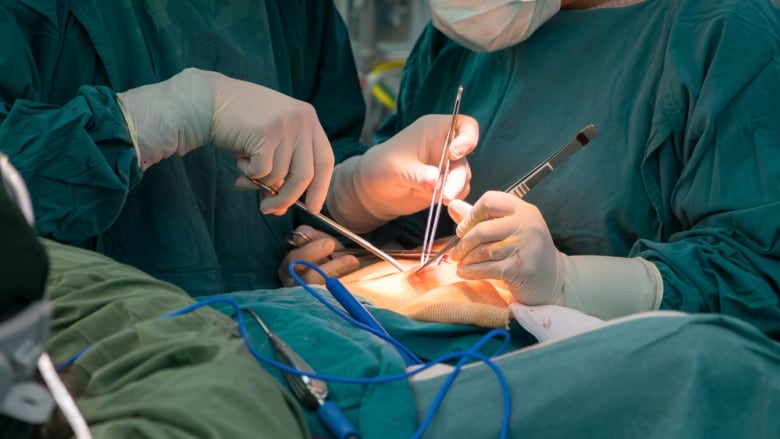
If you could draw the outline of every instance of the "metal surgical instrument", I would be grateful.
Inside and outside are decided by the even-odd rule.
[[[463,90],[463,85],[459,85],[456,95],[452,116],[451,124],[449,128],[438,167],[438,176],[432,196],[427,219],[420,262],[421,266],[425,265],[429,259],[435,237],[443,201],[444,189],[450,170],[451,161],[449,157],[449,152],[451,144],[455,134],[455,125],[459,111],[461,98]]]
[[[420,258],[423,250],[415,249],[382,249],[382,251],[393,258],[406,259]],[[285,242],[292,247],[298,247],[309,243],[313,241],[312,238],[304,233],[295,230],[290,236],[285,236]],[[359,258],[366,256],[372,256],[374,254],[362,248],[343,248],[334,251],[334,255],[340,254],[343,255],[353,255]],[[295,239],[297,236],[302,242],[299,244]]]
[[[295,201],[295,206],[312,215],[332,228],[342,235],[381,259],[389,263],[401,272],[405,271],[405,267],[392,257],[352,231],[321,213],[315,214],[309,211],[301,201]],[[263,183],[258,179],[249,178],[250,181],[265,191],[272,195],[276,195],[278,191],[270,186]]]
[[[325,401],[328,394],[327,382],[312,378],[305,373],[317,374],[312,367],[287,345],[279,336],[275,335],[252,309],[242,308],[242,311],[249,313],[265,333],[271,344],[278,360],[295,369],[304,373],[300,375],[281,369],[292,390],[303,406],[316,411],[319,418],[337,439],[359,439],[360,435],[357,430],[334,403]]]
[[[505,192],[513,194],[520,198],[524,197],[531,189],[575,152],[589,143],[595,138],[598,133],[597,128],[593,125],[588,125],[577,132],[574,137],[555,152],[539,165],[517,181],[508,187]],[[414,272],[417,273],[435,261],[438,261],[461,240],[458,236],[454,236],[437,252],[435,256],[430,258]]]

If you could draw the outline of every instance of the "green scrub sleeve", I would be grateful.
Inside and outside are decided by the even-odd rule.
[[[696,52],[708,42],[724,40],[750,42],[750,51],[724,44],[711,46],[704,61],[680,62],[677,73],[683,78],[704,78],[693,85],[663,90],[661,94],[672,99],[667,104],[669,120],[678,120],[670,140],[683,157],[681,169],[655,169],[660,175],[676,173],[676,182],[669,201],[656,200],[659,209],[669,209],[683,226],[663,242],[638,241],[631,256],[641,256],[657,265],[664,279],[663,308],[694,312],[722,313],[747,320],[775,339],[780,337],[780,301],[777,282],[780,271],[778,228],[780,213],[780,180],[778,102],[780,95],[780,41],[776,31],[764,39],[762,21],[750,15],[733,19],[736,25],[724,28],[712,27],[707,34],[698,28],[689,28],[697,38],[680,37],[674,40],[671,57],[683,57]],[[651,158],[665,155],[672,149],[662,146],[649,152]],[[660,193],[660,187],[647,185],[650,194]],[[674,105],[670,102],[686,102],[686,95],[690,100],[688,106]],[[643,173],[649,174],[653,167],[648,165]]]
[[[97,253],[41,239],[51,264],[48,288],[54,311],[47,349],[56,365],[62,367],[71,356],[90,346],[76,361],[61,370],[61,377],[76,401],[95,439],[136,437],[155,438],[301,438],[310,437],[302,412],[293,396],[274,378],[263,370],[249,353],[234,321],[207,306],[183,315],[161,319],[162,315],[192,305],[193,300],[176,287]],[[63,437],[61,433],[69,430],[62,417],[56,414],[42,427],[41,438]]]
[[[114,92],[106,87],[82,86],[75,97],[60,107],[21,99],[4,103],[0,109],[0,147],[19,171],[28,186],[34,206],[37,232],[41,235],[68,242],[80,242],[103,231],[114,221],[124,204],[129,189],[137,183],[142,176],[124,119],[116,101]]]

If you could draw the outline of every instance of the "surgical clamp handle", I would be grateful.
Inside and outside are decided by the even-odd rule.
[[[539,165],[506,189],[505,192],[510,193],[520,198],[524,197],[531,189],[575,152],[589,143],[595,138],[598,133],[597,128],[591,124],[579,130],[575,136]],[[454,236],[438,251],[434,257],[430,258],[414,272],[417,273],[435,261],[438,260],[447,252],[460,242],[459,236]]]
[[[389,263],[401,272],[405,271],[405,267],[398,262],[398,261],[352,231],[321,213],[315,214],[308,210],[302,202],[297,201],[293,204],[299,208],[315,217],[358,245],[370,252],[379,258]],[[278,191],[270,186],[263,183],[257,179],[249,178],[250,181],[265,191],[272,195],[276,195]]]

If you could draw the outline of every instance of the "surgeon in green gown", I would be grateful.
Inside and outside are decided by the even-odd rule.
[[[657,0],[601,1],[563,0],[561,9],[521,43],[490,51],[470,50],[449,37],[468,43],[468,34],[434,10],[434,25],[427,27],[406,64],[396,112],[380,131],[387,137],[426,113],[447,110],[458,84],[464,84],[462,111],[480,121],[480,143],[469,159],[472,175],[469,204],[456,201],[450,205],[463,240],[449,256],[460,261],[459,275],[465,278],[497,278],[508,282],[519,301],[529,304],[561,303],[606,319],[661,308],[696,313],[720,313],[744,319],[775,338],[780,337],[780,245],[777,220],[780,216],[780,166],[775,158],[780,151],[780,9],[772,0]],[[531,190],[522,200],[486,191],[502,190],[533,168],[588,124],[595,124],[600,134]],[[418,215],[396,221],[393,227],[412,243],[419,243],[425,218]],[[488,20],[468,23],[493,29]]]
[[[287,208],[300,197],[314,213],[322,208],[335,164],[366,150],[357,140],[362,128],[364,104],[346,29],[332,1],[294,0],[169,1],[77,2],[42,0],[4,2],[0,7],[0,34],[5,43],[0,51],[0,146],[25,179],[34,202],[37,234],[99,252],[175,284],[194,296],[240,289],[279,287],[277,269],[286,251],[284,236],[307,216]],[[367,209],[361,217],[340,214],[349,228],[355,219],[373,227],[399,215],[415,212],[424,206],[433,156],[437,161],[450,123],[447,115],[431,116],[380,149],[400,160],[351,160],[351,164],[385,164],[381,175],[359,165],[337,169],[345,183],[399,189],[396,194],[376,193],[361,200]],[[262,193],[247,178],[256,178],[280,191],[277,197]],[[464,116],[470,134],[464,148],[476,144],[476,122]],[[331,207],[332,215],[353,210],[353,206]],[[455,157],[465,176],[467,162]]]

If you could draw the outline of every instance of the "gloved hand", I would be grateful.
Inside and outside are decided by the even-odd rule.
[[[343,253],[339,254],[338,251],[345,248],[340,242],[330,235],[306,225],[296,227],[296,232],[293,236],[296,247],[285,256],[278,270],[278,275],[284,286],[297,286],[298,284],[291,276],[288,269],[290,262],[294,260],[304,260],[315,264],[331,277],[339,277],[357,270],[360,266],[360,262],[354,255]],[[295,271],[307,284],[325,284],[325,279],[313,270],[301,265],[296,265]]]
[[[466,279],[486,278],[500,280],[506,283],[517,300],[527,305],[562,304],[563,256],[555,246],[544,219],[536,207],[512,195],[503,192],[489,191],[484,194],[471,209],[467,203],[457,200],[450,203],[448,210],[452,218],[458,223],[456,233],[462,240],[450,253],[450,258],[459,262],[457,274]]]
[[[174,154],[183,155],[205,144],[211,144],[236,153],[238,157],[237,165],[244,175],[235,184],[241,189],[258,189],[247,177],[256,178],[268,185],[278,189],[278,195],[263,198],[259,209],[265,213],[282,214],[306,191],[306,206],[310,211],[319,212],[325,200],[334,164],[333,151],[312,106],[260,85],[233,79],[218,73],[189,68],[165,81],[128,90],[117,95],[139,158],[139,164],[143,170]]]
[[[438,166],[452,120],[452,115],[428,115],[422,117],[388,140],[371,148],[364,155],[351,158],[335,167],[332,184],[326,202],[329,211],[335,220],[359,233],[369,232],[384,223],[399,216],[415,213],[429,206],[438,176]],[[459,115],[455,125],[455,134],[449,150],[451,162],[450,173],[443,192],[445,204],[453,199],[465,197],[468,193],[471,174],[466,157],[476,146],[479,134],[477,121],[469,116]]]
[[[459,262],[457,274],[465,279],[492,279],[504,281],[518,302],[528,305],[564,305],[601,318],[609,318],[656,309],[660,306],[663,282],[656,266],[643,258],[626,258],[599,256],[567,256],[556,249],[545,221],[537,207],[510,194],[502,192],[488,191],[472,207],[460,200],[452,200],[448,209],[451,216],[458,224],[456,233],[462,240],[450,253],[449,258]]]

